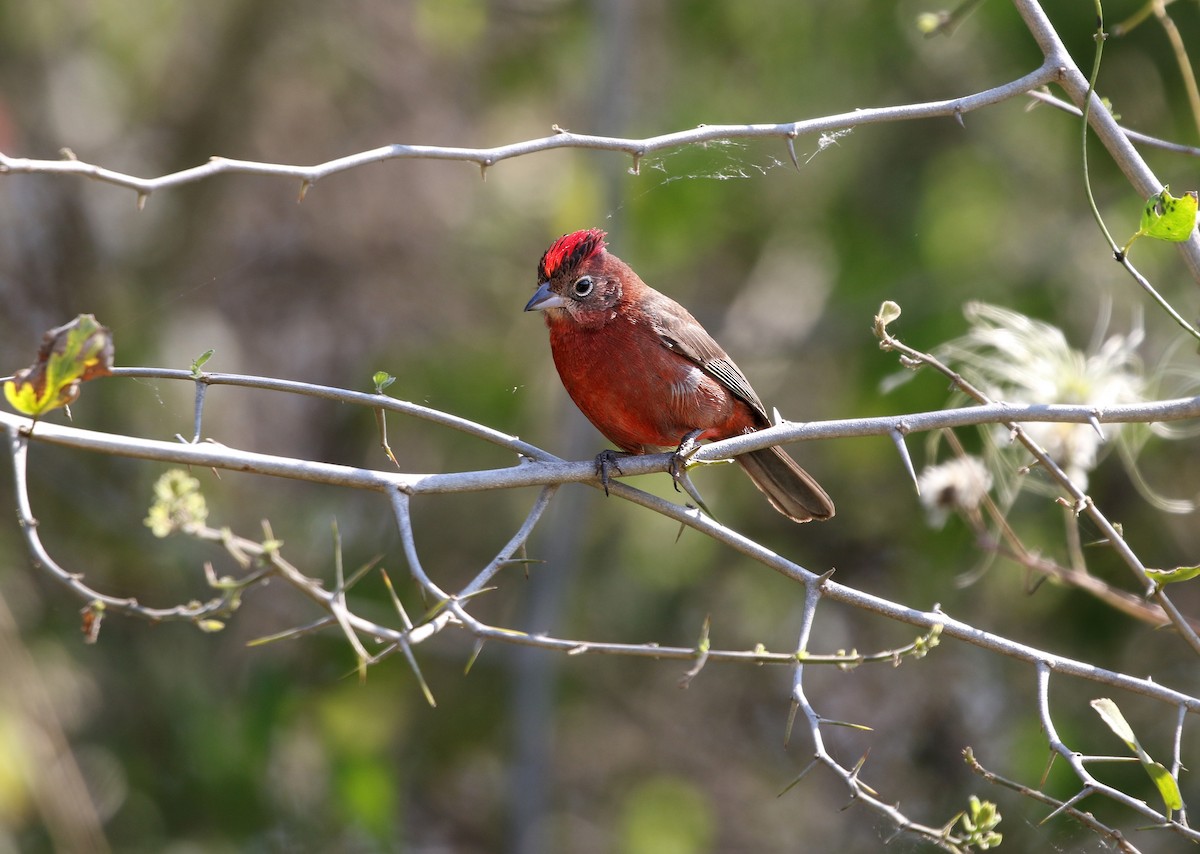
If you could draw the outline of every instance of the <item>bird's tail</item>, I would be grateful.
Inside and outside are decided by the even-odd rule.
[[[744,469],[759,490],[764,493],[773,507],[784,515],[797,522],[830,519],[835,513],[833,502],[820,485],[785,452],[776,446],[738,456],[736,460]]]

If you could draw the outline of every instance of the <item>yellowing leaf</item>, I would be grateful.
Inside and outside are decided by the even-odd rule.
[[[1107,698],[1101,698],[1091,701],[1091,705],[1115,734],[1122,740],[1137,757],[1158,790],[1163,801],[1169,812],[1181,810],[1183,806],[1182,798],[1176,781],[1165,767],[1151,757],[1139,743],[1131,727],[1125,719],[1115,702]]]
[[[1092,701],[1091,705],[1109,727],[1130,749],[1136,753],[1138,749],[1136,737],[1132,729],[1124,718],[1116,703],[1109,698],[1100,698]]]
[[[79,383],[101,376],[110,374],[113,362],[113,345],[110,331],[98,323],[92,314],[77,316],[74,321],[46,332],[34,364],[16,373],[4,386],[5,397],[12,407],[23,414],[36,418],[56,408],[68,405],[79,396]]]

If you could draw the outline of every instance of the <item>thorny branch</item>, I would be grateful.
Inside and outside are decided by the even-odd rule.
[[[0,413],[0,422],[8,429],[22,525],[34,558],[89,606],[153,619],[202,621],[230,615],[244,591],[277,578],[299,591],[325,613],[316,620],[275,637],[295,636],[337,626],[354,647],[361,669],[402,651],[431,703],[433,698],[421,675],[412,649],[447,628],[463,629],[477,639],[556,650],[569,655],[604,654],[694,662],[694,670],[709,662],[793,665],[793,714],[801,712],[814,745],[814,762],[841,778],[853,800],[879,813],[903,831],[919,835],[949,850],[962,850],[950,828],[932,828],[912,821],[861,780],[865,757],[853,767],[841,766],[824,746],[820,728],[838,723],[822,718],[805,693],[802,678],[806,664],[856,665],[870,661],[892,662],[927,654],[941,636],[952,637],[1036,666],[1158,699],[1183,712],[1200,712],[1200,699],[1155,683],[1033,649],[958,621],[938,609],[923,612],[838,584],[772,552],[698,512],[618,482],[609,483],[611,495],[631,501],[694,528],[805,586],[806,606],[796,652],[733,650],[599,642],[547,636],[489,624],[471,614],[471,599],[485,591],[503,569],[520,562],[529,536],[562,483],[583,482],[600,489],[592,462],[566,462],[520,439],[447,413],[380,395],[266,378],[120,367],[115,376],[190,381],[200,390],[229,385],[305,395],[399,413],[468,434],[517,455],[518,465],[492,470],[427,475],[356,468],[248,452],[209,442],[169,442],[106,434]],[[209,578],[218,593],[210,602],[167,609],[147,608],[134,600],[110,598],[89,587],[82,576],[58,566],[42,546],[28,498],[28,445],[33,442],[82,448],[98,452],[186,465],[222,468],[380,492],[390,500],[411,573],[434,607],[427,619],[413,626],[400,606],[401,627],[383,625],[355,614],[345,594],[360,576],[337,582],[332,590],[283,559],[268,529],[263,543],[234,535],[227,530],[198,525],[185,533],[218,543],[236,557],[248,574],[236,580]],[[421,562],[410,507],[423,494],[541,486],[532,506],[514,535],[465,587],[453,592],[443,589]],[[890,417],[779,425],[759,433],[705,446],[695,457],[708,463],[746,449],[792,440],[872,435],[884,437],[957,426],[1039,420],[1081,423],[1200,418],[1200,397],[1094,409],[1088,406],[1021,406],[992,404]],[[820,655],[808,649],[813,618],[822,599],[839,602],[918,627],[924,634],[906,647],[867,654],[854,651]],[[625,476],[668,470],[670,454],[631,459],[622,464]],[[889,348],[936,366],[937,361],[890,338]],[[197,395],[198,429],[209,392]],[[367,654],[359,638],[372,638],[379,651]],[[1064,489],[1074,489],[1062,474]]]
[[[74,174],[136,191],[139,208],[155,191],[230,173],[287,177],[300,181],[300,200],[320,179],[354,168],[392,160],[415,159],[467,162],[477,165],[484,177],[488,168],[508,159],[564,148],[620,152],[632,157],[631,171],[637,175],[644,156],[684,146],[739,139],[782,139],[792,163],[800,168],[794,141],[801,136],[826,136],[870,124],[947,117],[961,121],[967,113],[1028,94],[1049,84],[1060,85],[1078,108],[1088,94],[1088,82],[1035,0],[1012,0],[1043,52],[1044,60],[1038,68],[1007,83],[962,97],[930,102],[861,109],[834,115],[790,122],[735,125],[710,125],[638,139],[579,134],[555,126],[553,135],[487,148],[402,144],[393,144],[308,166],[249,161],[214,156],[205,164],[154,178],[143,178],[81,161],[67,149],[60,160],[14,157],[0,152],[0,174]],[[1095,93],[1088,122],[1143,199],[1164,188]],[[1200,238],[1177,245],[1194,278],[1200,283]]]
[[[1053,807],[1055,812],[1063,812],[1100,835],[1110,838],[1123,854],[1139,854],[1138,850],[1119,831],[1097,820],[1092,814],[1058,800],[1039,790],[1005,778],[985,768],[976,758],[972,750],[968,747],[964,752],[964,759],[971,770],[989,782],[1008,788],[1028,798]]]
[[[1008,83],[960,98],[888,107],[863,109],[826,117],[791,122],[736,125],[710,125],[638,139],[579,134],[556,126],[551,136],[487,148],[472,148],[425,145],[393,144],[308,167],[213,157],[205,164],[155,178],[142,178],[80,161],[69,150],[61,160],[43,160],[13,157],[0,153],[0,174],[40,173],[77,175],[137,191],[140,206],[152,192],[228,173],[289,177],[301,181],[301,198],[312,185],[323,178],[369,164],[400,159],[418,159],[469,162],[477,165],[485,176],[488,168],[505,160],[556,149],[570,148],[611,151],[630,155],[635,174],[644,156],[680,147],[724,140],[770,138],[783,140],[792,163],[798,164],[794,143],[798,137],[834,133],[861,126],[895,121],[948,117],[960,118],[963,114],[1013,98],[1056,80],[1061,70],[1056,58],[1050,58],[1034,71]]]
[[[1055,813],[1074,806],[1091,795],[1099,794],[1113,800],[1151,820],[1156,825],[1170,830],[1194,842],[1200,842],[1200,831],[1191,828],[1181,821],[1169,818],[1151,807],[1144,801],[1133,797],[1096,779],[1086,768],[1088,761],[1095,758],[1086,756],[1068,747],[1057,732],[1050,709],[1049,691],[1051,666],[1044,662],[1037,665],[1037,701],[1039,717],[1051,751],[1066,761],[1083,786],[1076,794],[1057,808]]]
[[[440,474],[415,474],[373,470],[244,451],[218,444],[169,442],[85,430],[0,412],[0,422],[10,431],[12,453],[23,454],[28,441],[201,468],[219,468],[414,497],[424,495],[536,486],[551,487],[576,481],[600,488],[592,461],[567,462],[521,440],[452,415],[384,396],[281,380],[227,375],[201,375],[198,380],[188,371],[117,368],[115,376],[152,377],[288,391],[407,414],[471,434],[519,454],[517,465],[505,468]],[[695,454],[696,462],[711,462],[751,450],[790,441],[892,434],[1001,422],[1046,420],[1075,423],[1184,420],[1200,416],[1200,397],[1110,407],[1102,412],[1088,406],[994,404],[896,416],[779,425],[757,433],[706,445]],[[939,625],[947,635],[1032,663],[1047,655],[959,623],[939,611],[921,612],[826,580],[821,588],[825,597],[930,630]],[[794,580],[805,584],[818,576],[697,512],[615,481],[608,486],[611,493],[651,509],[713,537]],[[1183,702],[1200,711],[1200,702],[1150,683],[1055,658],[1057,669],[1117,687],[1142,691],[1171,703]],[[476,594],[520,548],[537,518],[532,516],[509,544],[460,596]],[[617,646],[500,633],[503,640],[562,649],[628,653]],[[630,458],[621,465],[625,477],[668,471],[670,454]],[[653,657],[692,656],[696,651],[655,648],[644,653]],[[36,533],[32,511],[26,509],[27,529]],[[71,573],[63,572],[63,581],[78,581]]]
[[[1167,596],[1164,588],[1154,585],[1147,576],[1145,567],[1121,534],[1089,497],[1068,476],[1053,458],[1033,440],[1017,420],[1007,419],[1002,422],[1013,438],[1027,449],[1037,464],[1048,472],[1070,498],[1070,505],[1076,515],[1086,513],[1143,586],[1149,596],[1153,596],[1173,625],[1194,651],[1200,654],[1200,637]],[[912,365],[927,365],[946,376],[960,390],[970,398],[984,405],[993,403],[984,392],[930,354],[918,351],[902,343],[887,331],[885,323],[876,325],[881,349],[900,353]]]
[[[144,607],[132,601],[106,598],[82,585],[81,577],[56,567],[41,545],[25,488],[27,445],[31,441],[201,468],[212,467],[387,493],[393,497],[537,486],[544,487],[524,524],[502,551],[457,596],[461,599],[475,595],[522,549],[532,529],[560,483],[582,482],[599,487],[592,461],[566,462],[541,449],[506,434],[447,413],[388,397],[291,381],[232,375],[203,374],[198,378],[183,370],[116,368],[114,376],[190,380],[201,386],[229,385],[295,393],[401,413],[464,432],[518,454],[518,465],[499,469],[441,474],[418,474],[373,470],[249,452],[211,442],[181,443],[108,434],[41,421],[35,425],[25,418],[0,411],[0,422],[9,430],[24,524],[34,555],[82,598],[101,601],[112,610],[131,612]],[[707,445],[696,454],[697,461],[708,462],[791,439],[833,438],[870,435],[887,436],[899,428],[905,433],[1014,420],[1050,420],[1081,423],[1144,420],[1167,421],[1200,417],[1200,397],[1113,407],[1100,413],[1088,406],[979,406],[887,417],[780,425],[753,435]],[[694,511],[614,482],[609,490],[710,534],[799,581],[817,577]],[[828,581],[822,588],[836,599],[892,616],[928,631],[945,620],[878,600],[856,598],[850,590]],[[630,646],[525,636],[475,623],[472,628],[504,640],[580,652],[633,654]],[[195,619],[216,615],[226,608],[222,596],[198,609],[140,612],[151,619]],[[623,461],[623,477],[667,471],[671,456],[663,453]],[[729,660],[749,659],[775,663],[794,663],[795,656],[729,652]],[[690,658],[696,650],[685,648],[654,648],[643,652],[651,657]],[[238,552],[261,558],[266,550],[248,539],[234,538]],[[303,592],[319,604],[332,594],[308,585]],[[229,534],[212,530],[202,538],[223,541]],[[378,639],[395,642],[396,634],[383,633]],[[724,660],[726,653],[713,651],[712,660]],[[448,600],[447,593],[430,591]]]
[[[846,787],[850,801],[862,803],[888,819],[895,825],[897,835],[906,832],[926,838],[946,850],[953,851],[959,850],[942,830],[912,822],[896,805],[884,802],[876,791],[862,781],[860,774],[867,758],[864,754],[852,768],[842,765],[826,748],[822,730],[822,725],[857,725],[826,720],[818,713],[805,692],[803,678],[806,660],[804,656],[809,642],[818,604],[822,597],[825,585],[829,575],[805,578],[805,603],[799,635],[798,660],[794,669],[790,712],[786,740],[789,740],[797,713],[801,713],[814,748],[813,760],[795,779],[789,787],[796,785],[817,765],[828,768]],[[940,627],[935,626],[935,631],[940,633]]]

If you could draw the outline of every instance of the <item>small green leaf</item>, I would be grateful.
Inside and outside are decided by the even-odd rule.
[[[56,408],[68,405],[78,397],[80,383],[101,376],[110,375],[113,362],[113,342],[109,330],[98,323],[93,315],[84,314],[69,323],[46,332],[33,365],[17,372],[4,386],[5,397],[17,412],[36,418]]]
[[[1200,566],[1191,566],[1189,567],[1178,567],[1171,569],[1145,569],[1146,574],[1155,584],[1158,589],[1167,584],[1190,580],[1200,575]]]
[[[1161,192],[1150,197],[1143,208],[1139,229],[1130,239],[1122,249],[1122,254],[1127,253],[1134,241],[1143,236],[1171,242],[1182,242],[1188,240],[1196,225],[1197,211],[1200,200],[1196,191],[1185,192],[1181,197],[1175,197],[1170,194],[1168,185]]]
[[[206,522],[208,513],[205,498],[200,489],[200,481],[183,469],[170,469],[158,478],[154,486],[154,499],[144,523],[156,537],[163,538],[176,531],[192,526],[201,526]]]
[[[391,385],[396,381],[396,377],[389,374],[385,371],[377,371],[372,378],[377,393],[381,394]]]
[[[882,303],[874,320],[874,329],[877,337],[883,338],[886,333],[886,327],[900,317],[901,313],[901,309],[898,304],[891,300],[887,300]]]
[[[1157,788],[1166,807],[1171,811],[1177,811],[1182,810],[1183,806],[1182,796],[1175,780],[1167,769],[1160,763],[1156,761],[1143,765]]]
[[[994,830],[1003,819],[996,805],[989,801],[982,801],[973,794],[969,798],[968,810],[959,816],[968,845],[984,850],[1000,846],[1004,836]]]
[[[192,362],[190,370],[193,376],[196,377],[200,376],[201,369],[211,358],[215,354],[215,349],[209,349],[203,353]]]
[[[1148,200],[1143,212],[1141,229],[1148,237],[1174,242],[1181,242],[1188,239],[1196,224],[1198,197],[1195,191],[1186,192],[1180,198],[1173,197],[1169,192],[1169,187],[1165,186],[1161,192]]]
[[[226,624],[222,621],[214,619],[203,619],[197,621],[196,624],[199,629],[207,633],[214,633],[223,630]]]

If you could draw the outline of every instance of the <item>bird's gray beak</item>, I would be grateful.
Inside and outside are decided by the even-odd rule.
[[[525,306],[524,311],[544,310],[563,307],[567,304],[565,299],[551,291],[548,282],[543,282],[539,287],[533,296]]]

